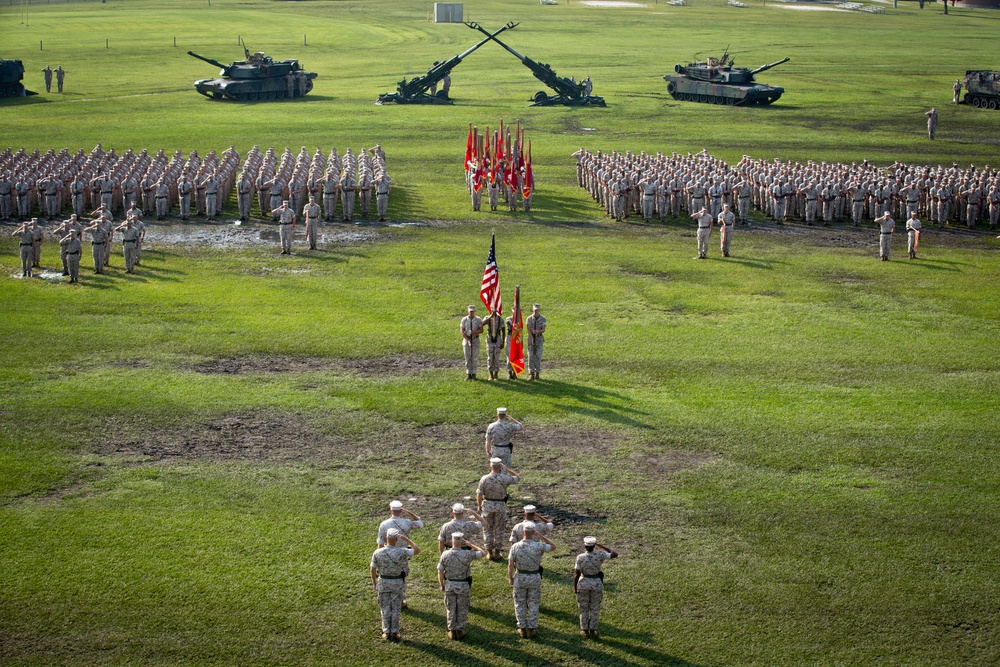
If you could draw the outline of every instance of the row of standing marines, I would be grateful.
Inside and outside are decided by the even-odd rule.
[[[453,640],[465,639],[472,588],[472,563],[477,560],[504,561],[505,537],[510,544],[507,559],[506,578],[512,588],[517,636],[530,639],[537,636],[542,587],[543,555],[558,547],[551,537],[555,524],[532,505],[523,506],[523,518],[507,535],[509,487],[520,482],[521,477],[512,467],[513,439],[523,428],[522,423],[508,415],[506,408],[498,407],[496,420],[486,428],[485,450],[490,470],[479,479],[476,490],[476,510],[456,502],[451,509],[452,519],[443,524],[438,532],[437,583],[444,597],[448,637]],[[382,638],[388,641],[399,641],[402,610],[407,607],[406,590],[411,558],[421,554],[421,549],[411,537],[411,531],[424,527],[423,520],[396,499],[389,504],[390,516],[378,526],[377,547],[371,557],[369,573],[381,612]],[[573,585],[578,604],[581,636],[596,639],[604,590],[602,563],[618,555],[613,549],[599,543],[596,537],[588,536],[583,539],[583,551],[576,556],[573,574]],[[483,547],[475,543],[474,535],[482,532]]]

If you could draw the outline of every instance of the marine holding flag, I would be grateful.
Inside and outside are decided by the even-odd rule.
[[[484,328],[487,339],[489,380],[497,380],[503,355],[506,338],[506,329],[502,314],[502,302],[495,251],[495,233],[491,242],[490,252],[488,256],[481,287],[480,298],[488,310],[489,315],[484,322]]]
[[[515,302],[512,308],[512,315],[506,319],[508,339],[508,365],[509,379],[516,380],[519,375],[524,372],[524,361],[523,338],[524,323],[520,306],[520,285],[515,286]]]

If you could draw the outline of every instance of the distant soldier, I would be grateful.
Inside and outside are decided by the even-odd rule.
[[[921,225],[920,221],[916,216],[916,212],[912,212],[906,223],[906,228],[908,235],[908,249],[909,259],[916,259],[917,255],[919,240]]]
[[[78,222],[76,214],[72,214],[69,219],[65,220],[59,227],[54,230],[54,234],[61,239],[68,234],[74,234],[79,238],[83,229],[82,225]],[[61,247],[61,259],[63,267],[63,276],[70,276],[67,254],[67,246],[60,239]],[[77,261],[79,264],[79,257]]]
[[[337,191],[339,187],[339,180],[336,173],[333,169],[328,169],[322,181],[323,189],[323,197],[324,219],[331,222],[335,216],[337,197]]]
[[[735,189],[737,196],[737,200],[738,212],[741,224],[746,225],[748,222],[748,214],[752,189],[752,186],[749,181],[744,180],[739,183]]]
[[[583,90],[583,96],[588,97],[592,94],[593,85],[591,79],[588,75],[581,83]]]
[[[485,438],[485,449],[488,458],[496,457],[501,459],[504,465],[508,467],[512,466],[512,452],[513,444],[512,439],[514,434],[522,430],[523,426],[520,422],[508,416],[506,407],[497,407],[497,419],[487,426]]]
[[[973,184],[969,189],[962,190],[960,194],[965,197],[966,203],[966,220],[968,228],[972,228],[978,220],[979,214],[979,208],[982,198],[983,192],[977,185]]]
[[[73,211],[78,218],[84,215],[86,204],[86,197],[87,185],[82,175],[78,174],[70,184],[70,188]]]
[[[536,380],[540,379],[540,375],[544,343],[544,334],[547,324],[547,320],[540,312],[540,305],[536,303],[532,309],[532,314],[525,320],[525,329],[527,333],[527,345],[530,379]]]
[[[154,200],[157,220],[162,220],[169,214],[169,187],[164,178],[160,177],[154,189]],[[178,187],[179,193],[183,186],[179,183]]]
[[[533,638],[537,637],[538,617],[541,597],[542,569],[543,554],[554,549],[556,545],[547,537],[541,534],[535,540],[536,528],[534,524],[528,523],[523,526],[523,539],[511,546],[508,563],[508,581],[512,585],[518,636],[525,638]]]
[[[501,560],[504,535],[506,531],[507,513],[508,485],[519,483],[519,477],[516,472],[503,465],[501,458],[493,457],[489,462],[490,472],[481,478],[476,491],[477,509],[482,518],[484,539],[488,560]]]
[[[241,173],[237,186],[238,203],[240,219],[244,221],[250,219],[254,185],[249,175],[244,169]]]
[[[988,196],[989,206],[989,224],[991,232],[996,230],[1000,216],[1000,179],[995,178],[992,182]]]
[[[102,274],[105,261],[104,256],[105,246],[108,238],[108,234],[103,224],[103,220],[100,219],[82,230],[91,235],[92,252],[95,270],[95,274]]]
[[[11,217],[12,210],[11,203],[11,195],[14,185],[9,172],[3,172],[0,176],[0,219],[7,219]]]
[[[482,517],[470,508],[466,508],[463,503],[455,503],[452,508],[452,519],[441,526],[438,537],[439,553],[443,553],[451,542],[451,537],[454,532],[461,532],[470,535],[483,529]]]
[[[66,275],[70,277],[70,283],[79,283],[79,268],[80,264],[82,243],[78,234],[71,232],[63,237],[60,241],[61,250],[64,255],[67,269]]]
[[[310,195],[308,203],[304,206],[302,211],[304,219],[306,238],[309,243],[309,248],[313,250],[317,249],[319,221],[321,214],[321,208],[315,201],[314,197]]]
[[[462,531],[456,531],[451,534],[451,548],[441,553],[437,568],[440,588],[444,595],[448,633],[449,639],[460,640],[466,637],[465,627],[467,620],[471,595],[471,563],[483,557],[485,552],[482,548],[468,541]]]
[[[726,203],[719,214],[717,222],[718,222],[721,236],[721,250],[724,257],[730,257],[730,247],[735,224],[735,216],[732,212],[728,203]]]
[[[887,212],[874,221],[880,225],[880,259],[883,261],[889,261],[889,256],[892,236],[895,224],[889,212]]]
[[[51,92],[51,88],[53,73],[53,71],[48,64],[43,70],[44,80],[46,92]]]
[[[357,182],[353,174],[350,170],[345,170],[340,182],[340,186],[342,198],[342,205],[344,216],[343,220],[350,223],[353,214],[355,203]]]
[[[460,321],[460,332],[463,339],[462,343],[467,375],[467,381],[475,380],[480,346],[479,336],[483,331],[483,320],[475,315],[476,307],[470,304],[467,309],[468,314]]]
[[[401,501],[394,500],[389,503],[390,517],[379,524],[377,535],[377,544],[382,547],[386,546],[389,533],[393,530],[397,530],[399,534],[409,539],[409,535],[412,530],[422,528],[424,525],[421,519],[414,513],[404,508]],[[402,609],[407,607],[405,592],[401,603]],[[409,568],[408,563],[404,570],[404,575],[409,576]]]
[[[703,207],[689,217],[697,221],[697,233],[698,259],[707,259],[708,245],[712,224],[712,217],[708,212],[706,208]]]
[[[44,239],[44,235],[43,230],[39,223],[37,218],[32,218],[31,223],[31,227],[33,242],[32,248],[33,258],[33,266],[36,268],[40,268],[40,261],[42,246],[42,242]]]
[[[441,82],[442,86],[442,91],[444,99],[449,99],[450,97],[451,78],[449,74],[446,74],[443,78]]]
[[[938,123],[938,114],[935,107],[924,114],[927,118],[927,128],[929,139],[934,140]]]
[[[281,206],[271,211],[272,216],[277,216],[279,223],[279,235],[281,247],[281,254],[291,254],[292,239],[294,232],[294,225],[296,218],[295,212],[289,206],[288,200],[283,200]]]
[[[601,604],[604,590],[602,566],[603,561],[615,558],[619,555],[612,549],[598,543],[597,537],[587,536],[584,540],[585,552],[577,556],[574,567],[574,591],[578,602],[580,617],[581,637],[598,638],[598,627]]]
[[[61,93],[63,92],[63,88],[65,73],[63,69],[60,64],[55,71],[56,76],[57,88],[58,92]]]
[[[388,197],[390,186],[387,175],[384,174],[375,181],[376,195],[376,204],[379,222],[384,222],[387,213]]]
[[[30,223],[25,222],[10,235],[19,238],[19,251],[22,267],[22,277],[32,277],[33,251],[33,234]]]
[[[126,273],[130,274],[134,274],[134,268],[137,258],[138,231],[133,224],[132,218],[127,218],[125,222],[116,229],[122,232],[122,238],[123,252],[126,269]]]
[[[488,349],[487,360],[489,380],[497,380],[501,368],[506,338],[506,328],[504,320],[499,312],[493,312],[486,319],[484,323]]]
[[[31,207],[31,195],[34,186],[26,173],[20,177],[15,185],[17,200],[18,211],[20,219],[25,219],[30,217]]]
[[[378,601],[381,613],[382,639],[389,641],[396,641],[400,639],[399,629],[402,604],[406,591],[405,572],[408,568],[410,558],[420,553],[420,548],[398,530],[394,528],[388,531],[386,537],[387,545],[376,549],[372,556],[370,564],[370,575],[373,587],[378,594]],[[397,547],[398,540],[404,541],[409,547]]]
[[[954,96],[953,99],[953,104],[959,104],[962,88],[962,81],[957,79],[953,87]]]
[[[213,170],[202,183],[205,189],[205,212],[208,219],[214,219],[218,212],[218,196],[219,180],[217,172]]]
[[[290,72],[285,75],[287,93],[287,97],[291,99],[295,97],[295,76]]]

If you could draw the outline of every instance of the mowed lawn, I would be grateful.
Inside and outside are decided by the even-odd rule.
[[[540,87],[525,68],[491,44],[454,70],[455,107],[374,107],[377,94],[476,42],[472,30],[427,22],[431,2],[117,2],[32,5],[26,29],[15,6],[0,8],[4,56],[24,58],[37,91],[45,63],[67,68],[67,91],[0,105],[3,146],[185,150],[260,146],[385,146],[394,183],[392,218],[420,224],[368,229],[359,239],[283,258],[273,248],[151,243],[137,276],[124,276],[120,256],[106,277],[82,270],[82,286],[21,278],[10,225],[0,244],[0,659],[3,665],[413,664],[446,665],[992,665],[1000,662],[998,396],[998,242],[991,234],[926,231],[920,260],[906,261],[900,234],[892,263],[877,262],[874,232],[756,226],[737,232],[732,259],[698,262],[689,225],[609,224],[575,184],[572,150],[711,151],[735,163],[742,154],[789,159],[995,163],[1000,114],[948,106],[951,82],[967,68],[985,66],[1000,14],[910,4],[882,15],[703,5],[612,9],[506,2],[466,3],[469,16],[489,27],[522,20],[505,42],[567,75],[592,76],[609,109],[528,109],[527,98]],[[449,642],[435,576],[436,530],[485,470],[481,434],[499,404],[527,425],[513,457],[525,480],[512,493],[511,513],[529,500],[557,519],[555,554],[547,557],[539,640],[518,640],[503,565],[476,565],[469,639]],[[457,328],[466,304],[476,301],[490,236],[495,231],[506,306],[516,283],[550,318],[541,382],[465,383]],[[472,216],[461,184],[466,124],[493,124],[522,118],[537,162],[536,212]],[[299,57],[322,76],[306,101],[228,106],[199,97],[190,83],[216,70],[183,54],[188,49],[227,61],[238,57],[237,37],[278,57]],[[734,109],[672,102],[660,77],[677,63],[726,48],[747,66],[793,57],[760,79],[789,91],[773,109]],[[383,644],[367,570],[377,524],[396,497],[424,517],[399,644]],[[572,586],[572,559],[592,533],[623,555],[609,566],[600,643],[578,637]],[[933,104],[943,113],[938,141],[926,141],[922,113]],[[47,242],[41,264],[56,269],[58,249]]]

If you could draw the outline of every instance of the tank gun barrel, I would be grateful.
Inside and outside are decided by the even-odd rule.
[[[759,73],[770,69],[786,62],[790,60],[790,57],[786,57],[774,63],[764,65],[751,71],[750,74],[755,75]]]
[[[197,54],[192,51],[188,51],[187,54],[198,59],[214,65],[228,71],[229,67],[213,59],[202,56]]]

